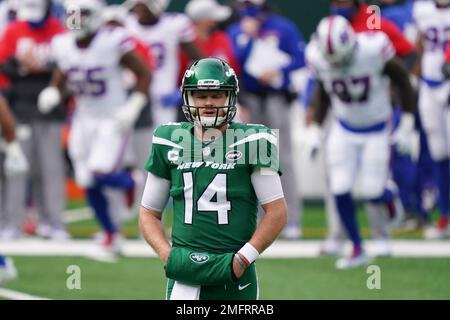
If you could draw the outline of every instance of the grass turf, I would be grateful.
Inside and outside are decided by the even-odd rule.
[[[365,268],[339,271],[334,268],[334,259],[329,257],[312,259],[262,259],[258,261],[258,268],[260,288],[260,299],[289,300],[312,299],[450,299],[450,272],[450,259],[377,258],[373,263],[379,266],[381,271],[381,289],[367,289],[367,281],[370,275]],[[156,258],[124,258],[111,265],[82,258],[68,257],[13,257],[21,276],[17,280],[9,284],[7,288],[39,296],[55,299],[164,299],[165,281],[162,263]],[[69,276],[66,271],[69,265],[78,265],[81,271],[81,290],[68,290],[65,284]]]
[[[326,226],[326,219],[323,205],[317,204],[308,204],[304,206],[303,229],[303,239],[325,239],[327,231]],[[88,238],[94,235],[100,229],[96,221],[92,219],[69,224],[68,227],[69,232],[76,238]],[[133,218],[122,225],[122,231],[125,236],[129,238],[137,238],[139,234],[137,218]],[[358,221],[364,238],[370,238],[370,231],[368,226],[367,217],[361,205],[358,208]],[[396,232],[393,236],[394,238],[413,239],[423,239],[421,231],[411,231],[409,232]],[[172,221],[172,213],[170,210],[164,213],[167,217],[165,220],[166,229],[170,229],[170,225]],[[85,205],[82,203],[78,203],[79,206]],[[438,214],[433,214],[434,218]]]

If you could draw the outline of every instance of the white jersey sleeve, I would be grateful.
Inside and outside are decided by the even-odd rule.
[[[308,44],[306,47],[305,52],[305,56],[306,64],[308,69],[312,74],[313,76],[318,77],[318,72],[320,68],[320,65],[324,63],[321,59],[323,60],[323,58],[319,49],[317,43],[313,37],[312,39]]]
[[[170,191],[170,181],[157,176],[149,172],[147,178],[145,186],[141,203],[142,206],[150,210],[153,210],[159,212],[163,212],[168,200]]]
[[[51,53],[57,66],[59,69],[63,69],[64,61],[64,48],[68,48],[68,45],[70,45],[70,35],[67,31],[66,33],[60,34],[55,36],[51,39],[50,46]]]
[[[386,63],[390,60],[395,57],[396,53],[395,49],[392,43],[387,35],[383,32],[375,31],[377,32],[367,32],[359,34],[360,42],[359,40],[359,45],[364,46],[363,50],[367,53],[364,56],[364,57],[368,63],[372,64],[375,69],[383,70]]]
[[[254,189],[259,202],[262,205],[275,201],[284,197],[284,194],[282,186],[280,177],[277,171],[270,169],[263,172],[260,167],[260,169],[254,171],[251,176],[251,182]]]
[[[115,51],[116,49],[120,56],[122,56],[131,51],[135,49],[135,45],[126,29],[119,27],[120,28],[115,28],[110,30],[106,29],[110,32],[111,44]]]
[[[195,40],[196,35],[191,21],[186,15],[182,14],[178,14],[174,15],[172,14],[170,17],[170,21],[173,27],[176,34],[178,34],[179,38],[179,42],[182,43],[191,42]]]

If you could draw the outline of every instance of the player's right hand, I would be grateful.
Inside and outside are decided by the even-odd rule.
[[[235,256],[234,258],[233,256],[233,262],[232,264],[233,272],[236,278],[239,279],[243,274],[245,270],[240,264]]]
[[[134,91],[129,97],[126,103],[115,111],[114,118],[118,132],[125,132],[131,129],[138,118],[142,110],[145,106],[147,102],[147,95],[143,93],[138,91]]]
[[[4,163],[4,167],[5,175],[9,177],[11,176],[23,174],[27,172],[29,168],[28,162],[18,142],[14,141],[5,145],[5,153],[6,155]]]
[[[306,131],[305,138],[306,142],[302,153],[303,157],[306,161],[311,161],[315,159],[317,155],[320,151],[322,144],[322,134],[321,129],[317,123],[313,123],[308,126]]]
[[[412,139],[414,128],[415,123],[414,116],[408,113],[403,113],[400,120],[400,123],[397,129],[393,134],[392,141],[396,146],[396,148],[400,154],[410,154],[412,149]]]
[[[60,104],[61,100],[61,96],[60,92],[57,88],[53,86],[50,86],[41,91],[41,92],[38,97],[38,104],[37,102],[38,109],[41,113],[46,114],[50,112]]]

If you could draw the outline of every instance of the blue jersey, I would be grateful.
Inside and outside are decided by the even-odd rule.
[[[269,14],[262,24],[259,31],[259,38],[264,39],[271,38],[271,41],[276,42],[279,50],[288,54],[290,58],[290,62],[280,70],[283,77],[281,86],[276,89],[261,83],[254,77],[247,72],[244,67],[251,52],[254,41],[242,30],[239,22],[229,26],[228,33],[231,39],[235,54],[243,72],[241,80],[242,85],[248,90],[254,92],[262,92],[283,90],[287,90],[290,85],[289,73],[304,66],[304,50],[305,44],[302,36],[295,25],[287,19],[277,15]]]
[[[413,6],[414,1],[408,0],[401,4],[393,5],[382,7],[381,12],[381,16],[391,21],[397,25],[403,32],[407,26],[414,23],[412,14]]]

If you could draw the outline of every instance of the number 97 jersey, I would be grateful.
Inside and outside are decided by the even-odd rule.
[[[271,168],[270,173],[279,171],[277,139],[270,129],[264,126],[232,123],[223,135],[209,143],[202,142],[192,134],[193,124],[184,122],[176,124],[162,125],[154,131],[152,151],[145,168],[154,175],[170,181],[170,195],[173,199],[174,217],[172,236],[174,246],[186,247],[197,250],[220,253],[237,251],[250,239],[256,228],[257,209],[258,201],[251,182],[251,175],[256,168]]]
[[[391,114],[391,106],[389,86],[389,80],[383,73],[386,62],[394,57],[395,51],[388,37],[382,32],[365,32],[356,34],[356,45],[351,62],[346,67],[337,67],[326,60],[314,39],[307,45],[306,56],[308,66],[313,73],[323,84],[326,91],[330,98],[334,114],[338,120],[356,128],[364,128],[388,121]]]
[[[114,28],[102,27],[96,34],[87,48],[78,48],[74,35],[70,31],[54,38],[52,42],[52,50],[59,69],[63,72],[66,77],[68,87],[75,97],[78,110],[85,112],[102,115],[107,115],[112,113],[116,108],[121,106],[126,102],[127,94],[123,81],[122,72],[120,61],[124,54],[134,49],[134,45],[130,39],[126,31],[122,28]]]

